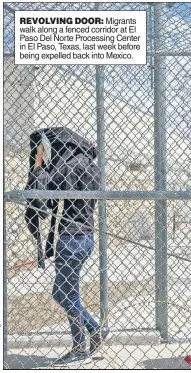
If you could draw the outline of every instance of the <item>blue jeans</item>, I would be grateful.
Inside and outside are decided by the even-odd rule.
[[[89,333],[95,333],[99,326],[99,325],[82,305],[80,301],[79,286],[80,271],[83,265],[93,251],[94,243],[93,234],[72,236],[63,233],[59,238],[57,243],[55,261],[56,276],[52,293],[54,300],[62,306],[67,313],[68,319],[70,324],[73,342],[73,347],[81,349],[86,348],[85,333],[84,327],[86,327]]]

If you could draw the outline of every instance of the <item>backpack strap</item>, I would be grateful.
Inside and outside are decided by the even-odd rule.
[[[58,210],[58,204],[59,200],[53,200],[51,207],[53,214],[51,218],[51,224],[48,236],[46,243],[45,252],[45,259],[54,256],[54,248],[53,250],[54,239],[56,223],[56,217]]]
[[[43,257],[43,253],[42,244],[41,237],[39,229],[38,228],[37,235],[37,248],[38,252],[37,250],[38,254],[38,268],[40,268],[44,269],[45,267],[44,259]]]

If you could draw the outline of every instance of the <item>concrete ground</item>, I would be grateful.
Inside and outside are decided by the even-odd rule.
[[[117,289],[120,282],[128,293],[119,291],[118,298],[114,292],[109,294],[109,327],[116,330],[135,329],[144,328],[155,329],[154,273],[154,252],[128,245],[121,246],[115,251],[108,250],[108,272],[109,282]],[[191,369],[183,360],[185,356],[191,354],[191,343],[153,345],[153,341],[148,345],[140,345],[140,341],[134,341],[134,345],[124,345],[124,342],[119,345],[111,344],[104,347],[103,351],[94,356],[91,363],[86,365],[74,366],[78,369],[186,369]],[[53,363],[56,358],[68,351],[70,343],[64,347],[59,347],[51,337],[59,333],[68,334],[68,325],[57,320],[53,320],[49,326],[45,321],[41,326],[29,327],[31,334],[29,336],[21,331],[21,338],[26,338],[22,345],[13,329],[10,336],[11,340],[8,339],[10,349],[7,362],[8,369],[65,369],[62,367],[54,367]],[[169,256],[168,263],[168,312],[169,336],[179,342],[191,341],[191,267],[190,262]],[[47,263],[46,270],[34,269],[13,277],[8,281],[8,295],[10,300],[17,296],[20,302],[25,294],[31,294],[32,300],[37,291],[43,297],[45,291],[51,294],[52,282],[54,278],[54,266],[52,262]],[[98,253],[95,252],[86,265],[82,274],[82,282],[84,287],[92,281],[99,285]],[[176,255],[184,256],[187,260],[191,259],[189,243],[180,241],[174,248],[172,242],[168,250]],[[49,334],[49,345],[38,344],[37,348],[29,348],[29,342],[33,335],[39,337],[40,333]],[[16,317],[22,320],[23,316],[23,311],[17,315],[12,314],[13,320],[17,321]],[[34,309],[30,309],[34,317],[40,318],[34,303]],[[136,283],[138,287],[130,287]],[[17,348],[14,347],[17,341]]]
[[[155,289],[154,252],[128,245],[120,246],[120,250],[113,252],[108,249],[108,276],[110,289],[109,298],[109,316],[108,320],[110,328],[114,328],[117,330],[147,328],[148,329],[155,329]],[[16,296],[20,300],[27,310],[28,303],[23,304],[23,297],[31,293],[32,304],[30,307],[30,312],[35,320],[36,325],[30,327],[29,319],[26,333],[29,331],[37,335],[41,332],[56,334],[58,330],[68,333],[68,326],[63,323],[56,315],[55,311],[50,312],[53,306],[47,300],[47,305],[40,300],[37,302],[33,296],[38,292],[43,299],[45,292],[51,296],[52,286],[55,274],[54,271],[54,265],[51,261],[47,261],[47,265],[45,270],[35,268],[31,271],[27,271],[16,276],[9,280],[8,285],[8,294],[11,303]],[[172,338],[191,340],[191,263],[171,256],[168,260],[168,317],[169,337]],[[81,293],[86,292],[87,295],[90,284],[96,285],[92,290],[93,297],[91,302],[99,303],[96,298],[99,291],[99,267],[98,252],[95,252],[86,264],[82,272],[82,289]],[[13,325],[9,333],[14,334],[19,332],[24,335],[24,331],[16,327],[16,323],[14,324],[15,317],[20,318],[22,324],[23,312],[23,308],[18,310],[18,315],[16,315],[17,310],[14,308],[10,314]],[[179,242],[179,247],[172,248],[173,245],[171,241],[171,251],[177,255],[184,255],[185,259],[190,259],[189,255],[185,256],[184,250],[190,248],[189,244],[181,246],[181,242]],[[43,318],[47,311],[49,317],[49,324],[41,319],[39,315],[39,307],[43,312]],[[97,313],[96,304],[91,309],[88,302],[88,309]]]
[[[191,369],[191,366],[184,362],[184,357],[191,352],[191,344],[165,344],[167,345],[153,346],[113,346],[106,346],[99,352],[93,356],[92,361],[88,364],[75,365],[70,369],[148,369],[170,369],[174,370],[179,369]],[[9,351],[6,368],[11,369],[64,369],[63,365],[59,366],[54,366],[54,360],[69,350],[67,349],[55,347],[56,348],[49,348],[17,349],[13,349]]]

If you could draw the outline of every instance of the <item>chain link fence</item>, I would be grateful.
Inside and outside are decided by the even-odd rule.
[[[26,198],[33,198],[29,191],[24,191],[28,178],[30,149],[29,138],[33,130],[63,126],[90,140],[95,139],[98,147],[98,165],[101,170],[101,192],[89,192],[85,199],[98,197],[99,201],[95,214],[94,251],[82,269],[80,288],[82,301],[95,318],[109,325],[111,333],[104,347],[86,367],[92,369],[139,369],[144,368],[159,369],[184,367],[183,357],[190,354],[191,328],[191,255],[190,232],[191,223],[190,194],[190,123],[191,119],[190,94],[190,70],[191,66],[190,33],[191,3],[100,3],[99,10],[147,10],[147,65],[130,66],[56,65],[14,65],[14,10],[95,10],[95,3],[28,3],[4,3],[4,133],[5,155],[5,195],[6,235],[4,251],[4,336],[5,368],[12,369],[54,368],[54,359],[70,349],[72,343],[66,313],[51,297],[55,274],[53,259],[45,259],[46,269],[38,268],[36,242],[28,231],[24,217]],[[63,200],[86,195],[78,191],[71,194],[60,192],[57,223],[62,213]],[[44,248],[50,224],[50,217],[41,222],[42,242]],[[81,362],[79,368],[86,368]],[[59,196],[53,192],[52,198]],[[58,234],[56,225],[56,240]]]

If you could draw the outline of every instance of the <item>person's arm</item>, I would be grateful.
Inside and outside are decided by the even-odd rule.
[[[43,145],[41,142],[40,144],[37,148],[36,161],[34,167],[34,169],[38,167],[41,167],[42,166],[43,158],[43,152],[44,150]]]

